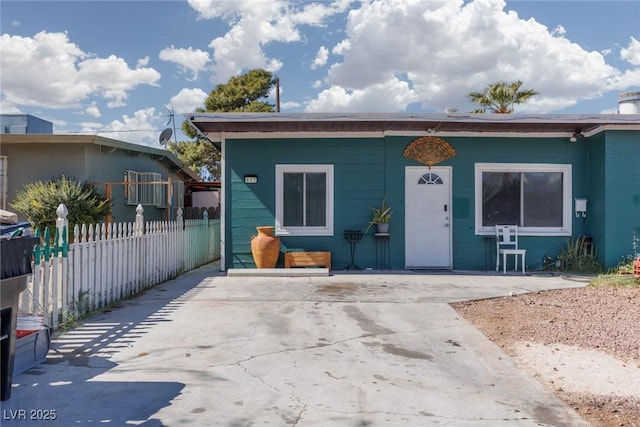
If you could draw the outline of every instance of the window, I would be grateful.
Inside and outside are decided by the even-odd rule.
[[[519,233],[531,235],[571,235],[571,165],[551,164],[490,164],[480,163],[475,165],[475,218],[477,234],[491,234],[495,232],[494,226],[500,224],[514,224],[520,227]]]
[[[175,180],[171,182],[173,187],[171,196],[172,202],[172,206],[175,208],[184,208],[184,181],[177,181]]]
[[[124,177],[125,183],[125,199],[127,205],[137,205],[137,204],[154,206],[165,209],[168,195],[169,181],[163,181],[160,173],[150,172],[139,172],[127,170]],[[173,207],[183,207],[184,191],[184,185],[182,181],[172,181],[169,195],[171,198]]]
[[[276,233],[280,235],[291,235],[310,236],[333,235],[333,165],[276,165]]]
[[[423,175],[418,179],[418,183],[419,185],[424,184],[441,184],[445,183],[443,181],[437,174],[429,172],[429,173]]]

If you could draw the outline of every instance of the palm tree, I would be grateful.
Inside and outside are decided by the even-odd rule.
[[[538,95],[537,91],[531,89],[519,90],[523,82],[518,80],[510,83],[506,82],[497,82],[490,85],[485,88],[484,92],[471,92],[468,96],[472,102],[483,107],[473,112],[476,113],[484,113],[487,109],[494,113],[508,114],[514,112],[514,105],[523,103],[533,96]]]

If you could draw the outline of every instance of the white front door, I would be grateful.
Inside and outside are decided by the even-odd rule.
[[[446,269],[452,267],[451,256],[451,167],[420,167],[408,166],[405,170],[405,264],[406,268],[441,268]]]

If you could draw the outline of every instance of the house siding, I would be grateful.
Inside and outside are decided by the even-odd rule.
[[[604,137],[604,206],[604,247],[601,255],[605,264],[611,266],[617,264],[623,256],[633,255],[632,240],[634,231],[640,237],[640,138],[638,132],[622,131],[607,131]]]
[[[190,178],[182,177],[172,171],[164,162],[160,161],[160,155],[93,143],[90,137],[74,135],[68,136],[69,142],[53,142],[47,139],[62,137],[55,135],[27,135],[25,139],[18,139],[24,135],[2,135],[2,155],[8,157],[7,180],[7,206],[10,210],[17,194],[29,183],[56,179],[63,175],[68,178],[93,183],[100,191],[105,192],[105,182],[118,183],[123,182],[125,169],[141,172],[156,172],[161,174],[164,181],[169,175],[175,180],[183,181]],[[135,218],[136,205],[125,205],[124,186],[120,184],[113,184],[112,189],[112,221],[123,222],[132,222]],[[167,209],[153,206],[144,206],[145,216],[148,220],[167,220]],[[21,213],[17,212],[19,220],[26,220]],[[87,139],[92,142],[78,142],[78,138]],[[175,219],[175,208],[170,217]]]
[[[130,170],[138,172],[153,172],[160,173],[165,182],[170,175],[173,180],[184,180],[173,173],[166,166],[149,155],[141,155],[137,152],[122,150],[110,152],[108,148],[93,144],[84,146],[84,162],[86,166],[83,179],[95,183],[97,188],[104,192],[105,188],[104,182],[117,183],[112,185],[112,220],[117,222],[124,221],[134,221],[136,205],[127,205],[126,202],[123,182],[125,171]],[[166,208],[149,205],[144,205],[145,217],[151,220],[167,220]],[[174,213],[170,218],[176,218]]]
[[[8,186],[7,199],[8,203],[7,208],[11,210],[11,205],[14,201],[17,193],[23,190],[27,184],[39,181],[44,181],[58,178],[63,174],[70,179],[84,177],[85,171],[84,150],[76,148],[75,150],[64,150],[59,147],[46,144],[10,144],[3,141],[2,148],[2,155],[7,156],[8,160],[7,176]],[[18,211],[19,220],[25,220]]]
[[[588,177],[587,181],[588,185],[587,191],[582,195],[588,199],[587,210],[587,216],[584,222],[589,235],[592,236],[599,258],[603,261],[606,257],[607,247],[607,241],[606,237],[607,229],[605,220],[606,216],[606,193],[605,189],[606,175],[606,154],[605,135],[603,133],[588,139],[586,147],[586,151],[588,156]]]
[[[475,183],[474,168],[476,163],[533,163],[572,164],[573,197],[586,192],[587,167],[586,162],[588,157],[580,146],[568,143],[566,138],[479,138],[443,137],[456,151],[456,156],[437,165],[452,167],[452,226],[453,230],[452,243],[453,268],[479,270],[491,269],[495,267],[495,245],[490,237],[475,235]],[[541,267],[545,255],[557,257],[569,236],[521,236],[520,245],[527,249],[527,269],[536,269]],[[388,149],[388,169],[402,178],[389,183],[400,197],[404,198],[404,166],[419,166],[419,163],[402,157],[402,151],[416,137],[395,137],[390,142],[391,149]],[[404,239],[395,239],[402,240],[395,248],[396,257],[404,257]],[[400,214],[404,218],[404,200],[397,199],[393,206],[402,206],[402,211],[396,208],[396,214]],[[581,233],[581,225],[573,219],[572,224],[573,233]],[[404,236],[404,226],[402,226],[402,233],[400,237]]]
[[[582,235],[591,236],[599,258],[606,268],[614,267],[622,256],[632,253],[631,241],[634,231],[640,232],[640,115],[601,114],[577,115],[499,115],[425,114],[413,113],[203,113],[189,119],[198,130],[223,147],[223,201],[225,228],[224,268],[253,267],[250,252],[250,239],[258,225],[273,225],[275,221],[275,164],[334,164],[334,235],[325,237],[300,237],[282,236],[282,249],[332,250],[332,267],[338,269],[350,263],[349,246],[342,236],[345,229],[365,229],[370,218],[370,207],[379,205],[384,196],[394,211],[391,226],[391,268],[404,268],[405,248],[405,167],[424,166],[401,155],[409,143],[433,129],[456,150],[457,155],[436,165],[451,169],[451,264],[454,269],[495,269],[495,243],[492,236],[476,235],[476,164],[510,163],[564,165],[554,170],[571,171],[570,194],[564,193],[563,217],[566,221],[557,235],[520,235],[520,243],[527,251],[527,267],[528,271],[542,269],[545,257],[555,258],[566,249],[568,241]],[[357,246],[355,262],[362,267],[374,266],[376,241],[369,235]],[[575,198],[588,199],[586,217],[575,217]],[[260,174],[260,184],[247,186],[241,181],[244,174]],[[249,207],[254,199],[261,202],[247,213],[240,213],[242,203]],[[580,132],[581,138],[572,138],[576,131]]]
[[[309,251],[327,250],[332,252],[332,262],[334,269],[350,263],[349,247],[343,237],[344,229],[366,229],[370,213],[369,206],[379,205],[384,193],[384,175],[380,172],[384,167],[384,141],[380,139],[365,138],[359,139],[290,139],[279,141],[273,145],[261,140],[234,140],[227,144],[225,164],[234,166],[225,171],[227,178],[224,183],[227,193],[226,211],[228,220],[226,226],[226,250],[227,268],[254,267],[250,247],[251,236],[256,234],[255,226],[275,225],[275,164],[334,164],[334,236],[281,236],[281,247],[283,251],[301,249]],[[374,255],[366,255],[365,239],[358,245],[356,256],[362,267],[371,266]],[[258,175],[258,184],[244,184],[243,175]],[[253,156],[245,156],[248,151]]]
[[[370,216],[370,207],[379,205],[384,196],[394,211],[390,229],[391,269],[404,269],[404,215],[405,167],[421,165],[402,156],[403,149],[416,137],[389,136],[377,138],[297,138],[272,140],[236,139],[226,142],[226,182],[227,199],[226,250],[227,268],[254,267],[250,247],[251,236],[256,234],[255,226],[275,224],[275,164],[334,164],[334,236],[281,236],[281,250],[328,250],[332,252],[332,268],[339,269],[351,264],[349,246],[342,236],[345,229],[366,229]],[[592,198],[590,191],[598,190],[600,179],[592,171],[599,166],[597,158],[602,144],[597,138],[588,138],[576,144],[569,143],[567,138],[499,138],[443,137],[457,152],[456,156],[439,164],[452,167],[452,238],[453,268],[481,270],[495,268],[495,248],[491,238],[475,235],[475,205],[474,168],[476,163],[543,163],[572,165],[572,204],[575,197]],[[557,256],[570,236],[522,236],[521,246],[527,248],[527,269],[541,268],[544,255]],[[356,247],[356,264],[362,268],[375,267],[375,242],[370,231]],[[589,216],[584,220],[572,217],[572,235],[589,234],[593,222],[597,226],[598,215],[591,215],[592,203],[590,199]],[[258,184],[244,184],[243,175],[259,175]],[[603,232],[595,235],[596,244],[607,244],[599,241],[604,236]],[[615,144],[631,144],[618,137]]]

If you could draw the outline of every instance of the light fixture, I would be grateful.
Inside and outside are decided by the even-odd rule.
[[[574,143],[578,141],[580,139],[584,138],[584,135],[578,130],[576,130],[569,139],[570,142]]]

